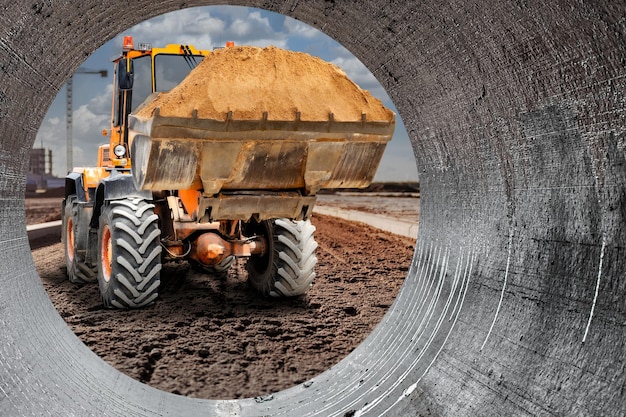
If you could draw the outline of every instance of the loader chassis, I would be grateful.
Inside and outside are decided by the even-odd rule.
[[[114,60],[115,74],[109,144],[99,147],[97,167],[76,168],[66,177],[62,237],[69,281],[80,284],[98,281],[102,303],[109,308],[135,308],[152,304],[158,296],[162,262],[188,261],[195,269],[214,275],[226,274],[237,258],[247,258],[246,268],[251,286],[267,297],[301,296],[309,289],[315,277],[315,228],[310,221],[316,193],[323,185],[334,187],[343,183],[350,185],[350,175],[367,185],[373,173],[364,182],[359,171],[373,168],[341,161],[344,144],[331,144],[328,139],[339,135],[332,120],[322,125],[325,133],[321,134],[319,126],[300,122],[273,123],[268,134],[267,120],[251,123],[232,120],[230,113],[225,120],[227,130],[217,121],[183,118],[160,117],[158,108],[149,121],[134,114],[153,99],[160,89],[171,89],[210,53],[187,45],[169,45],[164,48],[134,47],[131,40],[125,38],[124,53]],[[379,143],[374,143],[369,135],[379,135],[380,126],[366,125],[363,119],[360,135],[365,138],[359,152],[368,158],[367,152],[381,152]],[[170,80],[160,78],[159,62],[166,63],[165,72],[174,70]],[[337,168],[334,177],[328,167],[330,160]]]

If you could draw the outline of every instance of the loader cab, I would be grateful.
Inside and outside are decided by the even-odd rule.
[[[139,44],[135,47],[132,37],[125,36],[122,54],[113,60],[114,66],[114,88],[112,100],[112,114],[108,158],[99,158],[99,166],[125,171],[131,168],[131,156],[129,152],[130,146],[128,134],[128,115],[135,111],[155,93],[168,91],[180,83],[201,60],[211,52],[207,50],[199,50],[190,45],[179,45],[171,44],[161,48],[154,48],[149,44]]]

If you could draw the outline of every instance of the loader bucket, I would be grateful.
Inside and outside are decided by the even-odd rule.
[[[338,68],[310,55],[271,48],[237,47],[217,51],[210,55],[175,88],[148,100],[137,112],[128,117],[134,178],[138,189],[155,190],[196,189],[211,197],[223,191],[254,191],[265,190],[273,192],[298,190],[304,195],[314,195],[321,189],[354,188],[366,187],[371,183],[387,143],[391,139],[395,125],[395,115],[367,92],[359,88]]]

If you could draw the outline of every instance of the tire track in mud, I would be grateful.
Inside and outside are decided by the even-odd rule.
[[[221,279],[197,273],[185,263],[163,265],[161,296],[155,305],[144,309],[129,311],[111,311],[101,307],[97,285],[75,286],[66,280],[62,246],[58,244],[32,251],[44,286],[60,314],[83,342],[97,354],[119,370],[140,381],[162,390],[193,397],[219,399],[253,397],[270,393],[304,382],[332,366],[354,349],[373,329],[389,307],[402,284],[413,254],[413,241],[366,226],[327,216],[315,215],[313,220],[319,245],[317,275],[313,288],[304,296],[292,299],[276,300],[258,296],[247,284],[244,262],[237,263],[227,276]]]

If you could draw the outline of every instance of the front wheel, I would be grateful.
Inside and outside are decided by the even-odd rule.
[[[246,267],[250,284],[263,295],[275,297],[287,297],[303,295],[311,287],[315,276],[315,267],[317,263],[315,252],[317,245],[314,239],[315,228],[309,220],[303,221],[294,221],[287,219],[273,219],[255,223],[249,223],[247,229],[265,238],[267,243],[265,254],[261,255],[254,255],[248,260]]]
[[[100,218],[98,241],[98,279],[100,292],[103,303],[107,308],[136,308],[146,306],[154,302],[157,297],[160,283],[161,258],[160,233],[158,226],[158,217],[154,212],[154,205],[140,199],[113,200],[107,205],[103,206]]]

